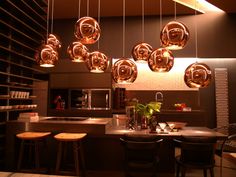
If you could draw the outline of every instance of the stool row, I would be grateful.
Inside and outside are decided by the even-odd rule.
[[[66,153],[65,152],[67,143],[71,143],[73,148],[74,163],[75,171],[76,176],[79,176],[79,167],[81,166],[83,170],[83,176],[85,176],[85,162],[83,150],[82,141],[86,136],[88,134],[84,133],[59,133],[54,136],[54,137],[58,142],[58,148],[56,164],[55,173],[59,175],[63,172],[60,169],[63,157],[61,156]],[[39,146],[40,142],[46,142],[46,138],[50,135],[51,135],[51,132],[24,132],[16,135],[17,138],[21,140],[18,160],[17,167],[17,171],[21,171],[22,161],[24,156],[24,152],[27,145],[30,147],[29,150],[30,153],[33,147],[34,149],[34,155],[35,171],[39,172],[40,170],[40,160]],[[81,164],[79,163],[79,159],[81,160]]]

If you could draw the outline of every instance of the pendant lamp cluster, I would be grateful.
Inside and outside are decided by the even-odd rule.
[[[125,0],[123,0],[123,39],[122,37],[123,43],[123,57],[122,57],[116,61],[112,67],[112,75],[113,79],[116,83],[123,84],[128,84],[132,83],[136,80],[138,72],[136,63],[133,61],[125,57]]]
[[[52,6],[51,13],[52,17],[51,18],[51,34],[48,34],[49,14],[50,4],[50,0],[48,3],[47,22],[47,34],[46,39],[44,44],[42,44],[40,48],[36,51],[35,55],[35,59],[38,64],[42,67],[54,67],[56,62],[58,61],[58,49],[62,48],[61,47],[61,44],[59,38],[54,34],[53,33],[53,14],[54,4],[54,0],[51,0]]]
[[[186,85],[191,88],[203,88],[207,87],[211,83],[212,77],[212,73],[210,67],[203,63],[198,63],[197,59],[198,53],[198,47],[197,32],[196,13],[197,13],[196,10],[195,11],[195,44],[196,58],[196,62],[188,66],[185,71],[184,80]],[[195,10],[197,7],[196,4],[197,6],[196,0],[195,0]]]
[[[97,73],[101,73],[105,71],[108,67],[109,63],[109,59],[104,53],[97,51],[96,51],[89,53],[89,49],[85,46],[88,44],[92,44],[96,43],[99,39],[100,37],[101,31],[99,23],[93,18],[88,16],[89,12],[89,0],[87,0],[87,16],[80,18],[80,0],[79,1],[79,14],[77,22],[75,23],[74,36],[75,36],[77,40],[68,46],[67,51],[73,63],[74,62],[84,62],[91,73],[92,72]],[[100,0],[98,0],[98,19],[100,19]]]

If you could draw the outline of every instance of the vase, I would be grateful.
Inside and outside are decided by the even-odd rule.
[[[149,125],[150,133],[157,133],[156,129],[157,125],[157,121],[155,116],[152,116],[150,120],[149,121]]]
[[[146,116],[142,116],[141,119],[141,129],[147,129],[148,127],[148,120]]]

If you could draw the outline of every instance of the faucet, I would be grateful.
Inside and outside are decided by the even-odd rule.
[[[163,102],[163,94],[160,92],[156,92],[155,97],[155,101],[158,102],[156,101]]]

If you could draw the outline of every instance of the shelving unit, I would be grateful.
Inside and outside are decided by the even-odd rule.
[[[27,92],[32,95],[35,88],[34,84],[43,80],[39,78],[39,74],[46,74],[45,71],[38,69],[34,57],[36,51],[40,45],[45,39],[47,30],[47,0],[5,0],[0,2],[0,58],[0,114],[0,170],[4,169],[5,138],[6,121],[17,119],[19,113],[34,110],[36,106],[33,104],[33,100],[38,98],[14,98],[6,97],[6,95],[10,95],[10,91]]]

